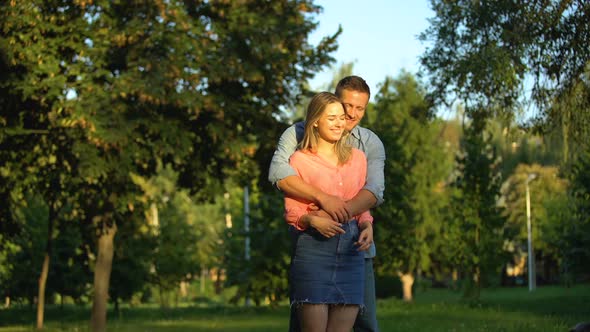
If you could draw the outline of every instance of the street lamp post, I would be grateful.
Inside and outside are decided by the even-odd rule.
[[[529,182],[530,182],[537,178],[537,174],[531,172],[528,176],[525,182],[526,194],[526,205],[527,225],[528,247],[528,277],[529,291],[532,291],[536,289],[536,280],[535,263],[533,247],[532,230],[531,220],[530,205],[530,197]]]

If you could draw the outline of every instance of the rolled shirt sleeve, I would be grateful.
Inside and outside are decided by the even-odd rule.
[[[306,229],[301,223],[300,221],[303,216],[309,212],[309,208],[304,208],[300,203],[293,199],[287,197],[285,200],[285,209],[284,216],[287,223],[293,226],[297,229],[303,231]]]
[[[376,134],[365,128],[358,128],[362,130],[361,135],[362,143],[360,147],[365,153],[367,160],[367,178],[365,186],[363,188],[373,193],[377,200],[376,207],[384,202],[384,191],[385,187],[384,174],[384,167],[386,156],[384,146],[382,142]]]
[[[370,222],[372,225],[373,221],[373,218],[369,211],[366,211],[357,216],[355,216],[355,219],[357,219],[359,225],[365,222]]]

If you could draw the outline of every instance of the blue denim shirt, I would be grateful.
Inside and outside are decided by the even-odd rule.
[[[354,147],[364,152],[367,158],[367,179],[364,188],[374,194],[377,200],[376,206],[380,205],[383,201],[384,185],[384,176],[385,150],[383,144],[376,134],[370,130],[357,125],[352,131],[348,138],[348,142]],[[274,154],[270,165],[268,178],[270,182],[276,185],[278,181],[292,175],[297,175],[289,164],[289,158],[296,150],[298,142],[303,138],[304,128],[304,122],[298,122],[286,129],[281,136]],[[366,253],[365,257],[370,258],[375,257],[376,251],[374,243]]]

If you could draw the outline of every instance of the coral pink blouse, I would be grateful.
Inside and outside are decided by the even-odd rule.
[[[290,158],[290,164],[304,182],[313,185],[325,193],[336,196],[344,200],[350,200],[362,189],[366,182],[367,162],[366,158],[363,152],[357,149],[353,148],[351,157],[348,162],[343,165],[334,166],[318,155],[308,151],[297,150]],[[300,230],[306,229],[299,224],[299,219],[310,211],[309,206],[312,202],[305,200],[293,198],[285,196],[285,218],[287,222]],[[368,210],[354,217],[359,223],[366,222],[372,222],[373,218]]]

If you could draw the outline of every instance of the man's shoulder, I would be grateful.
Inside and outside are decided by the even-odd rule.
[[[375,138],[380,140],[377,134],[371,130],[365,127],[360,126],[356,126],[355,129],[358,129],[359,132],[361,137]]]
[[[303,139],[305,127],[305,123],[304,121],[300,121],[295,123],[291,126],[295,132],[297,141],[299,142]]]
[[[283,135],[293,135],[295,134],[298,138],[299,140],[299,136],[303,133],[304,129],[304,121],[300,121],[295,123],[294,123],[289,126],[283,131]]]

